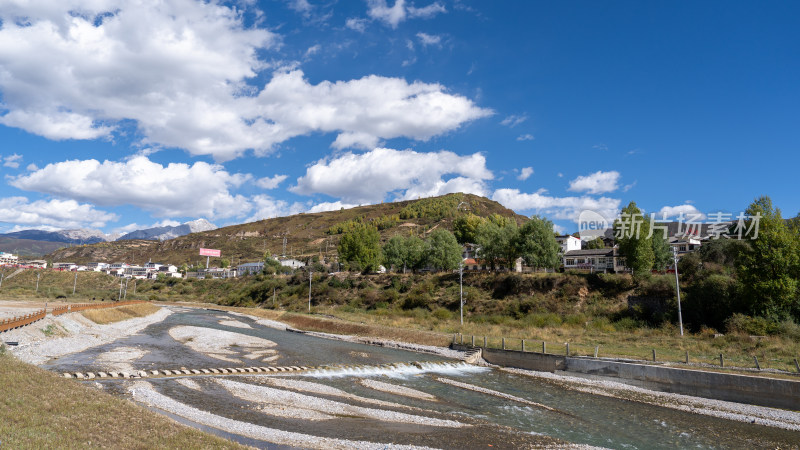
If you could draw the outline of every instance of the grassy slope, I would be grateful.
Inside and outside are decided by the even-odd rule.
[[[46,448],[246,448],[239,445],[200,431],[178,424],[167,418],[135,404],[75,381],[61,378],[55,374],[22,362],[7,354],[0,354],[0,438],[3,448],[37,449]]]
[[[82,315],[96,323],[101,324],[106,324],[138,317],[143,317],[154,313],[162,308],[149,303],[141,303],[139,304],[129,305],[113,308],[107,308],[81,311]]]
[[[226,227],[211,231],[192,234],[163,242],[147,241],[121,241],[65,248],[46,256],[50,260],[83,263],[94,261],[110,262],[123,261],[142,264],[150,260],[180,265],[185,262],[192,264],[206,261],[197,255],[199,247],[221,249],[223,257],[236,263],[260,260],[267,251],[276,254],[282,252],[283,236],[287,236],[287,253],[305,257],[322,254],[334,256],[340,235],[326,235],[327,230],[337,223],[361,217],[367,220],[396,214],[413,201],[372,205],[337,211],[282,217]],[[514,217],[520,222],[527,219],[489,199],[468,194],[449,194],[456,196],[468,203],[470,212],[483,216],[498,214],[509,217]],[[437,226],[452,229],[452,219],[447,219],[437,222],[423,218],[400,220],[401,224],[411,223],[417,226],[396,226],[382,231],[383,238],[387,239],[397,233],[423,233]],[[212,265],[219,263],[212,258]]]

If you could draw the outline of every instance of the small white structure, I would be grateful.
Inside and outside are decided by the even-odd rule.
[[[285,267],[289,267],[293,269],[302,268],[300,267],[305,267],[306,264],[300,261],[295,259],[291,259],[287,258],[288,259],[279,259],[280,264]]]
[[[237,267],[237,276],[249,275],[256,274],[263,272],[264,264],[263,260],[258,262],[254,262],[241,264]]]
[[[53,263],[53,269],[58,270],[66,271],[70,271],[76,268],[77,268],[77,264],[69,262],[55,262],[57,263]]]
[[[560,247],[560,252],[562,255],[574,250],[581,250],[581,239],[575,237],[571,235],[562,235],[555,238]]]
[[[108,268],[109,264],[108,263],[96,262],[91,262],[87,264],[87,270],[96,271],[98,272]]]

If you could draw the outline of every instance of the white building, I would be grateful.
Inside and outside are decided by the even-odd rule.
[[[280,264],[285,267],[289,267],[293,269],[302,268],[300,267],[305,267],[306,264],[298,260],[294,259],[279,259]]]
[[[0,252],[0,266],[9,265],[17,265],[19,262],[18,256],[13,254],[4,252]]]
[[[581,239],[575,237],[571,235],[562,235],[555,238],[560,247],[560,253],[563,255],[570,251],[577,250],[581,250]]]
[[[53,263],[53,268],[57,270],[70,271],[77,268],[77,264],[69,262],[55,262],[57,263]]]
[[[258,262],[254,262],[241,264],[237,266],[237,276],[249,275],[262,273],[264,266],[263,260]]]
[[[625,259],[618,255],[617,248],[606,248],[600,249],[573,250],[565,253],[562,258],[564,270],[574,269],[587,270],[594,272],[607,272],[614,273],[626,271],[625,263]]]

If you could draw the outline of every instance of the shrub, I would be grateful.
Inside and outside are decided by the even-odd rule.
[[[776,323],[762,317],[752,317],[737,313],[733,315],[725,321],[725,328],[728,333],[735,333],[761,336],[773,334],[779,331],[779,327]]]
[[[623,317],[613,323],[614,328],[619,331],[632,331],[642,327],[643,324],[631,317]]]
[[[532,326],[540,328],[549,327],[557,327],[562,324],[562,320],[560,316],[556,314],[552,313],[535,313],[527,316],[525,320]]]
[[[433,313],[434,317],[440,320],[448,320],[452,318],[452,312],[444,308],[437,308]]]

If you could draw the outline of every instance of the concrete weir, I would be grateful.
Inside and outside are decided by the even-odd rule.
[[[769,407],[800,411],[800,381],[778,379],[726,373],[705,371],[591,358],[592,357],[570,357],[558,355],[487,348],[482,348],[482,356],[485,361],[500,366],[594,378],[609,379],[644,388],[660,391]],[[462,351],[468,351],[475,348],[467,345],[452,344],[451,348]]]

